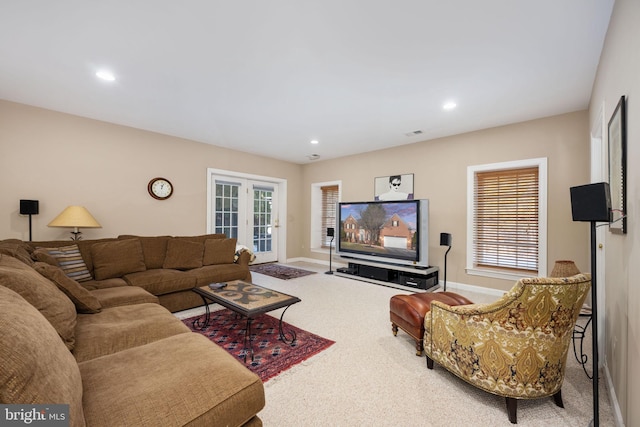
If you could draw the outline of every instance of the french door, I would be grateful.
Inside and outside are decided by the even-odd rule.
[[[210,182],[211,195],[210,199],[209,218],[210,230],[215,233],[224,233],[228,237],[237,239],[238,244],[249,247],[256,256],[254,263],[274,262],[278,260],[278,187],[277,183],[255,180],[223,175],[211,175]]]

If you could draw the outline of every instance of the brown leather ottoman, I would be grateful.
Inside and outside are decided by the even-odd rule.
[[[432,301],[439,301],[452,306],[473,304],[473,302],[458,294],[451,292],[426,292],[407,295],[396,295],[390,298],[390,318],[392,325],[392,330],[395,337],[399,327],[416,341],[416,355],[421,357],[423,350],[424,322],[425,315],[430,309],[430,305]]]

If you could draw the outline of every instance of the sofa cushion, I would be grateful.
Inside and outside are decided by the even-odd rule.
[[[209,234],[193,236],[175,236],[174,239],[191,241],[204,243],[207,239],[226,238],[226,234],[222,233],[212,233],[214,234]]]
[[[76,242],[83,258],[90,272],[93,272],[94,268],[93,262],[91,254],[91,248],[94,244],[106,242],[116,241],[116,238],[101,238],[103,239],[80,240]]]
[[[108,288],[128,286],[128,283],[122,278],[109,278],[111,279],[99,280],[101,281],[92,280],[80,283],[84,288],[91,291],[91,290]]]
[[[173,313],[197,307],[203,307],[203,300],[201,296],[190,290],[186,291],[175,292],[158,295],[159,304],[166,308]]]
[[[37,309],[48,320],[58,333],[67,347],[72,350],[74,343],[74,331],[76,324],[76,308],[69,298],[52,283],[33,269],[15,258],[0,254],[0,284],[16,292]]]
[[[37,262],[43,262],[53,266],[60,267],[57,258],[49,254],[49,249],[40,247],[33,251],[32,255],[32,259]]]
[[[82,257],[79,248],[76,244],[54,248],[44,248],[50,256],[56,259],[58,265],[64,272],[69,277],[79,282],[91,280],[93,279],[89,270]]]
[[[223,264],[204,266],[200,268],[187,271],[186,274],[195,278],[196,286],[203,286],[213,282],[224,282],[234,280],[245,280],[250,279],[250,272],[248,266],[244,266],[233,263],[229,264]]]
[[[158,297],[137,286],[117,286],[119,287],[103,288],[90,291],[91,294],[98,299],[102,307],[106,308],[124,305],[131,305],[145,303],[152,303],[159,304]]]
[[[163,268],[168,269],[189,270],[187,269],[197,268],[202,266],[204,249],[204,243],[175,238],[169,240],[167,244],[167,251],[163,265]]]
[[[141,244],[138,239],[126,239],[99,243],[97,243],[91,246],[91,255],[94,267],[94,275],[96,280],[102,280],[121,277],[129,273],[137,272],[146,270]]]
[[[188,333],[174,336],[165,339],[79,364],[85,392],[84,409],[87,424],[94,427],[133,426],[187,425],[192,426],[239,426],[244,424],[262,409],[265,403],[264,388],[258,376],[247,369],[224,350],[200,334]]]
[[[127,274],[124,278],[129,285],[140,287],[154,295],[160,295],[179,291],[192,289],[196,284],[196,278],[188,272],[170,269],[153,269],[135,273]]]
[[[203,265],[230,264],[234,262],[234,258],[237,239],[233,238],[226,238],[224,239],[207,239],[204,244]]]
[[[79,314],[76,330],[76,345],[73,351],[75,358],[79,362],[114,353],[130,348],[146,344],[170,336],[182,333],[192,333],[187,327],[166,309],[158,304],[148,304],[125,305],[103,309],[99,314]]]
[[[168,241],[172,237],[168,236],[153,236],[149,237],[129,235],[122,235],[117,237],[120,239],[130,239],[134,238],[139,240],[141,243],[144,257],[144,261],[147,269],[153,269],[162,268],[166,254]]]
[[[70,426],[85,426],[83,408],[83,387],[79,368],[75,360],[63,343],[52,325],[30,304],[18,294],[0,285],[0,361],[0,401],[4,404],[69,404]]]
[[[101,305],[98,299],[87,290],[74,280],[65,275],[63,271],[58,267],[53,266],[43,262],[37,262],[33,264],[35,270],[54,284],[73,302],[78,312],[83,313],[98,313],[101,309]]]
[[[28,265],[32,265],[33,261],[31,255],[32,248],[24,242],[20,240],[16,239],[7,239],[0,242],[0,254],[8,255],[13,257]]]

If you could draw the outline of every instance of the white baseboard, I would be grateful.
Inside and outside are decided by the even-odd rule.
[[[603,367],[604,377],[605,375],[607,385],[607,389],[612,408],[613,413],[615,422],[617,427],[623,427],[625,426],[620,408],[615,391],[612,379],[606,362]]]
[[[447,291],[465,291],[493,296],[500,297],[508,291],[488,288],[475,285],[471,285],[448,281],[447,282]],[[442,289],[444,285],[441,280],[439,284]]]
[[[295,257],[297,258],[290,258],[285,261],[286,263],[301,262],[305,262],[323,265],[329,266],[329,261],[327,260],[321,260],[313,258],[299,257]],[[331,266],[335,268],[342,267],[347,267],[347,264],[340,262],[332,261]]]

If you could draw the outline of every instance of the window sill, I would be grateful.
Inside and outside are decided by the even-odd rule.
[[[480,276],[493,278],[500,279],[516,281],[522,278],[533,277],[537,277],[537,274],[527,273],[519,273],[509,272],[498,270],[485,269],[473,268],[467,268],[466,273],[470,275]]]

